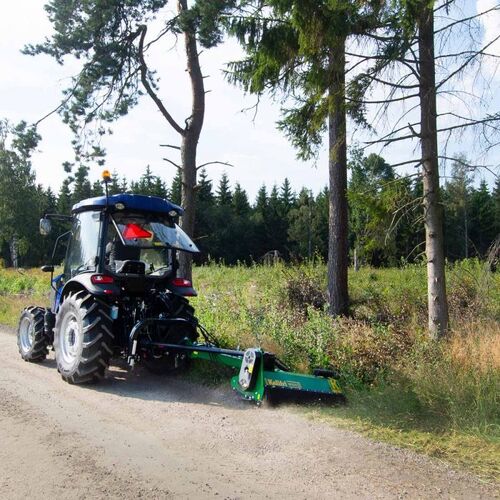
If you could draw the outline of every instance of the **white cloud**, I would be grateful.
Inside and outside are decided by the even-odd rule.
[[[483,29],[482,44],[484,46],[499,37],[500,33],[500,10],[495,10],[480,17],[481,23]],[[498,60],[488,56],[485,60],[485,67],[489,74],[497,79],[500,79],[500,72],[498,66]],[[495,7],[500,7],[498,0],[477,0],[477,13],[485,12]],[[488,47],[487,52],[500,57],[500,39],[498,39]]]

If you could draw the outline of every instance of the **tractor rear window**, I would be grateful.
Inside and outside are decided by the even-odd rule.
[[[122,241],[123,245],[131,247],[148,248],[170,248],[194,253],[199,251],[194,243],[180,227],[167,217],[150,215],[117,213],[113,215],[112,219],[116,229]]]

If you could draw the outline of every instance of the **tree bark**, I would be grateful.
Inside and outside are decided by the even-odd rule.
[[[347,279],[348,263],[347,177],[346,124],[345,95],[345,38],[338,38],[337,43],[330,50],[329,62],[331,78],[329,89],[330,108],[329,117],[329,232],[328,255],[328,284],[329,310],[332,315],[341,315],[347,313],[348,307],[348,283]]]
[[[197,173],[196,164],[197,147],[204,120],[205,106],[205,93],[203,77],[200,66],[195,33],[185,30],[184,35],[187,61],[187,70],[190,78],[192,95],[192,104],[191,115],[186,121],[186,128],[182,139],[181,148],[182,182],[182,199],[181,203],[185,211],[181,224],[182,229],[192,238],[194,229],[196,206],[196,197],[195,190]],[[188,279],[192,279],[192,255],[181,251],[179,258],[180,265],[179,270],[179,275]],[[178,12],[187,11],[187,0],[178,0]]]
[[[18,239],[17,234],[14,234],[9,244],[12,266],[17,269],[19,267],[18,256]]]
[[[423,164],[423,191],[424,219],[426,239],[427,272],[428,290],[428,327],[431,338],[438,339],[446,334],[448,326],[448,310],[445,277],[445,267],[442,220],[442,208],[440,202],[440,195],[438,159],[437,123],[434,54],[434,27],[433,10],[429,3],[424,1],[421,7],[419,19],[419,34],[418,41],[419,45],[420,73],[419,89],[421,116],[421,145]]]
[[[465,186],[464,199],[464,253],[466,260],[468,257],[468,222],[467,203],[467,194],[466,190],[467,188]]]

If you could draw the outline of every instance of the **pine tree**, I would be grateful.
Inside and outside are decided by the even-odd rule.
[[[67,177],[63,180],[57,199],[57,209],[58,213],[70,215],[68,214],[71,212],[72,204],[72,194],[70,186],[73,179]]]
[[[286,251],[286,244],[288,225],[286,217],[284,213],[283,207],[276,184],[274,184],[269,197],[267,213],[265,219],[265,225],[269,243],[272,250],[277,250],[282,255],[284,255]]]
[[[104,194],[104,188],[102,182],[98,180],[96,180],[92,185],[92,190],[91,188],[92,194],[92,196],[96,197],[99,196],[103,196]]]
[[[206,169],[202,169],[200,173],[196,193],[196,209],[195,230],[194,237],[203,255],[194,256],[197,262],[202,262],[206,259],[214,256],[214,243],[217,239],[216,234],[218,230],[215,211],[215,199],[212,190],[212,182],[208,177]]]
[[[138,193],[146,195],[152,195],[154,192],[155,181],[155,177],[153,174],[149,165],[147,165],[145,173],[141,175],[137,187]]]
[[[495,206],[493,198],[489,191],[486,181],[482,180],[478,189],[473,189],[470,198],[470,230],[469,235],[474,251],[481,257],[485,257],[490,246],[497,234],[495,226]]]
[[[197,200],[198,204],[203,203],[209,204],[213,204],[214,200],[212,189],[212,181],[208,177],[206,169],[202,169],[200,173],[199,178],[197,193]]]
[[[76,157],[102,156],[102,150],[95,144],[106,130],[102,125],[94,136],[89,131],[88,123],[110,123],[125,115],[139,102],[142,95],[151,98],[166,126],[175,132],[180,143],[182,180],[179,184],[185,213],[181,221],[184,231],[192,236],[194,229],[195,207],[195,192],[197,173],[197,150],[204,121],[206,92],[199,57],[199,44],[210,47],[220,42],[219,17],[219,5],[213,6],[212,2],[177,0],[175,12],[165,7],[167,0],[130,0],[124,1],[97,0],[90,2],[69,2],[65,0],[50,0],[45,7],[53,28],[52,32],[42,43],[25,47],[24,52],[31,55],[46,54],[53,57],[63,65],[67,58],[80,64],[78,73],[65,91],[65,99],[58,109],[75,135],[74,146]],[[186,70],[191,87],[188,118],[178,122],[172,114],[171,100],[166,100],[159,91],[160,80],[146,53],[151,47],[169,43],[167,35],[182,36],[184,43]],[[181,272],[185,277],[191,277],[191,255],[183,251],[179,257]],[[162,36],[157,36],[156,23],[163,25]]]
[[[494,223],[495,221],[494,228],[494,232],[496,235],[500,235],[500,178],[497,177],[493,191],[493,196],[492,194],[494,205]]]
[[[289,211],[292,207],[295,202],[295,194],[292,189],[288,178],[285,178],[283,183],[280,189],[280,200],[283,207],[283,212],[286,217]]]
[[[230,187],[229,179],[226,173],[223,173],[219,182],[216,193],[217,204],[220,206],[227,206],[231,205],[232,195]]]
[[[462,155],[457,157],[452,166],[452,179],[447,181],[443,195],[447,202],[445,206],[445,219],[444,223],[445,237],[445,245],[450,255],[454,258],[467,258],[469,254],[470,241],[469,237],[470,225],[470,204],[471,190],[473,179],[473,175],[466,165],[467,161],[466,157]]]
[[[359,85],[351,102],[346,103],[346,44],[348,36],[355,36],[360,39],[375,30],[379,25],[378,18],[385,4],[378,2],[369,2],[281,0],[254,1],[251,15],[243,16],[231,24],[232,30],[246,52],[246,57],[241,61],[231,64],[231,81],[241,85],[247,91],[257,94],[268,92],[275,96],[285,93],[296,106],[282,109],[283,117],[278,125],[297,149],[299,158],[308,160],[316,155],[325,135],[328,137],[329,203],[329,243],[328,278],[329,308],[332,315],[346,314],[348,306],[348,243],[346,125],[347,112],[359,124],[366,124],[362,107],[356,104],[364,93]]]
[[[267,211],[268,206],[268,202],[267,189],[264,183],[259,190],[257,194],[255,205],[255,212],[262,217],[264,217]]]
[[[165,184],[159,176],[155,176],[154,183],[152,191],[152,195],[157,196],[161,198],[168,198],[168,190]]]
[[[290,210],[289,217],[289,225],[288,234],[292,248],[292,252],[295,258],[311,258],[313,254],[316,245],[313,239],[313,219],[315,210],[314,201],[309,190],[302,188],[299,194],[294,208]]]
[[[128,182],[125,176],[124,175],[119,184],[119,192],[122,193],[126,193],[129,191],[128,186]]]
[[[173,180],[171,185],[170,192],[171,201],[176,204],[179,205],[181,204],[182,188],[182,175],[180,171],[181,170],[178,170]]]
[[[111,177],[111,181],[108,185],[108,191],[109,195],[113,195],[118,194],[121,192],[121,188],[119,182],[119,177],[115,169],[112,173]]]
[[[38,219],[37,208],[40,202],[39,198],[40,192],[35,183],[35,177],[31,164],[31,155],[41,138],[34,127],[30,127],[23,121],[13,128],[5,121],[0,121],[0,249],[5,245],[9,248],[9,257],[11,264],[15,267],[22,265],[23,258],[27,255],[32,239],[32,235],[37,233]]]
[[[241,218],[245,218],[249,216],[250,210],[250,206],[246,192],[239,183],[237,183],[233,194],[232,201],[232,208],[235,215]]]
[[[74,204],[84,199],[90,198],[92,195],[92,187],[89,180],[88,176],[89,172],[89,167],[84,165],[80,165],[77,169],[74,175],[74,180],[72,200]]]

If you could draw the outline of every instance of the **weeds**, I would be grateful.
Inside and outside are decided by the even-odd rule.
[[[431,342],[426,335],[426,266],[414,265],[399,269],[362,269],[349,275],[351,310],[348,318],[333,319],[326,312],[326,268],[319,263],[289,267],[279,262],[276,266],[228,267],[215,264],[194,268],[194,280],[200,294],[193,302],[201,323],[216,336],[223,346],[244,348],[258,346],[275,353],[294,369],[307,372],[317,367],[332,368],[339,372],[348,395],[348,406],[320,413],[320,418],[329,418],[375,437],[406,446],[468,466],[490,478],[498,472],[500,451],[500,275],[489,271],[487,266],[475,259],[447,266],[447,282],[452,330],[448,339],[438,344]],[[0,269],[0,323],[15,325],[22,306],[34,303],[46,303],[48,294],[48,276],[37,271],[21,274],[14,271]],[[226,375],[200,365],[204,379],[216,382]]]

